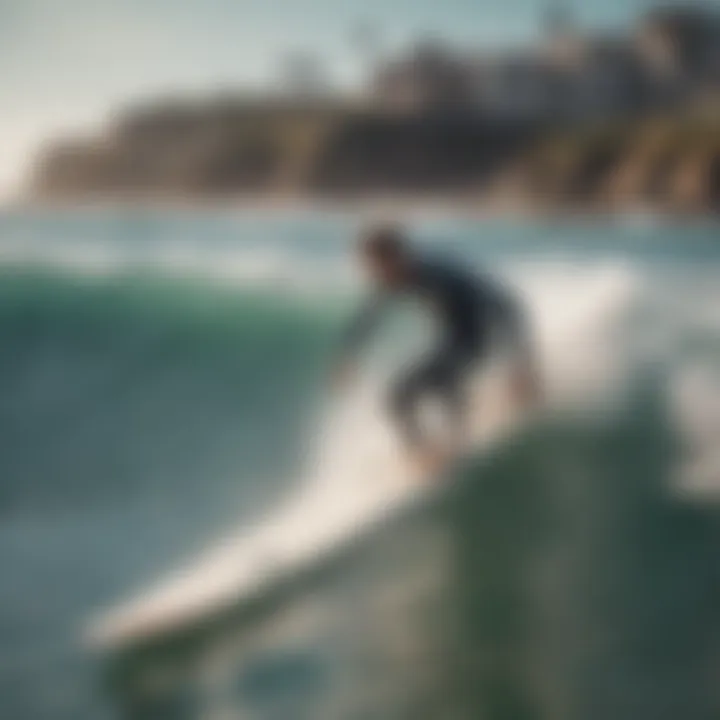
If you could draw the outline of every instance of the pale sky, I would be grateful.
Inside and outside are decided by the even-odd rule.
[[[6,194],[21,178],[28,158],[41,140],[60,131],[82,129],[99,122],[113,109],[136,99],[160,93],[208,92],[264,84],[277,75],[280,58],[289,51],[309,49],[325,62],[337,84],[352,84],[361,73],[362,63],[351,42],[351,29],[364,22],[375,28],[381,46],[391,51],[419,36],[434,36],[477,48],[525,41],[537,34],[542,11],[550,3],[539,0],[0,0],[0,194]],[[572,8],[580,25],[621,24],[654,0],[572,0],[564,4]]]

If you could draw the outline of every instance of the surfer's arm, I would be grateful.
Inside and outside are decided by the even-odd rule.
[[[378,295],[368,299],[355,314],[343,332],[340,342],[340,348],[336,358],[333,374],[333,383],[338,389],[346,386],[352,379],[355,373],[354,360],[357,354],[377,325],[385,307],[386,299],[385,295]]]
[[[357,354],[377,325],[384,311],[386,300],[386,295],[377,295],[366,301],[348,324],[341,338],[339,353],[334,366],[333,381],[336,387],[341,388],[345,386],[352,380],[354,373],[354,359]]]
[[[341,338],[340,351],[341,358],[346,360],[355,356],[366,342],[373,331],[377,326],[385,310],[388,299],[386,294],[379,294],[373,296],[362,305],[348,324]]]
[[[373,295],[362,304],[345,327],[340,338],[338,357],[340,364],[345,365],[350,364],[366,343],[384,315],[390,299],[390,294],[384,292]]]

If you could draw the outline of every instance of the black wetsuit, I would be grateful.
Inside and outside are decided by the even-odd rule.
[[[523,323],[517,302],[503,287],[454,263],[437,259],[423,258],[414,260],[408,282],[396,292],[415,296],[430,306],[440,325],[440,340],[434,351],[414,365],[395,382],[390,394],[391,411],[398,421],[408,443],[415,445],[422,442],[415,411],[418,400],[425,394],[435,394],[443,400],[457,422],[464,418],[462,382],[470,369],[486,352],[491,332],[497,329],[512,342],[522,342]],[[387,303],[397,293],[383,293],[371,299],[361,310],[349,327],[343,348],[350,352],[362,343],[380,318]]]

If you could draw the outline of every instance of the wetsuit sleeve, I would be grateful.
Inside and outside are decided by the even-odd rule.
[[[355,353],[360,349],[379,322],[388,304],[388,295],[381,294],[372,297],[364,303],[348,324],[341,338],[340,347],[340,355],[349,356]]]

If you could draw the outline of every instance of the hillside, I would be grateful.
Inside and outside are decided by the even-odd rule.
[[[255,194],[296,195],[363,194],[381,192],[408,193],[482,189],[494,175],[538,137],[539,127],[483,122],[476,117],[402,116],[344,107],[252,104],[216,105],[201,107],[162,107],[131,113],[107,128],[99,137],[50,145],[38,160],[32,186],[32,196],[42,199],[75,199],[110,196],[198,198]]]
[[[534,206],[611,211],[639,205],[676,212],[717,212],[720,208],[720,110],[714,109],[608,122],[573,128],[544,127],[539,124],[490,122],[477,115],[408,115],[374,112],[351,107],[255,103],[217,103],[209,105],[163,105],[130,112],[110,125],[98,137],[51,145],[39,158],[30,194],[35,200],[142,199],[169,198],[187,200],[250,197],[344,198],[377,195],[440,195],[487,202],[508,200]]]
[[[674,212],[720,212],[720,113],[712,108],[705,111],[602,124],[594,127],[552,134],[538,142],[527,155],[503,173],[496,184],[496,192],[551,205],[596,209],[618,209],[639,205]]]

